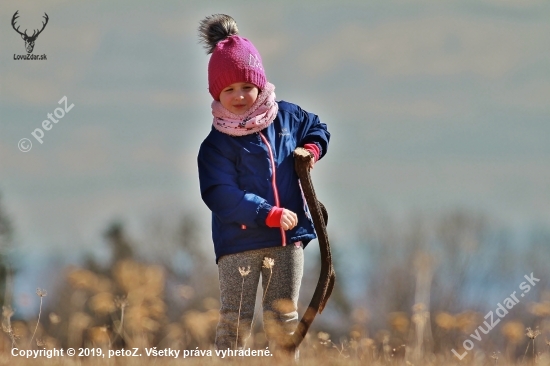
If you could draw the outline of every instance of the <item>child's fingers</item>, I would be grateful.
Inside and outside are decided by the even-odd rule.
[[[288,230],[294,228],[297,224],[297,216],[294,212],[285,209],[281,218],[281,226],[284,230]]]
[[[292,228],[293,226],[291,222],[290,218],[285,218],[284,220],[283,218],[282,226],[284,230],[288,230]]]
[[[297,216],[294,212],[290,212],[290,225],[289,229],[290,229],[294,228],[297,224]]]
[[[298,221],[297,215],[293,212],[292,213],[292,227],[295,227],[297,225]]]

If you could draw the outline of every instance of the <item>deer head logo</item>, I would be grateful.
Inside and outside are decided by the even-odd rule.
[[[16,29],[16,20],[19,16],[18,15],[18,11],[12,16],[12,26],[16,32],[20,34],[22,38],[25,42],[25,45],[27,53],[32,53],[34,47],[35,41],[38,36],[44,29],[49,19],[48,15],[45,12],[45,22],[43,22],[42,29],[38,30],[36,28],[31,36],[27,35],[27,28],[23,33],[19,31],[19,25]]]

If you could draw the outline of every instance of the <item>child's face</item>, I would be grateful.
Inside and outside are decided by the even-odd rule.
[[[244,114],[245,112],[249,110],[256,100],[259,92],[258,88],[254,84],[243,82],[238,82],[230,85],[223,89],[220,95],[220,101],[223,107],[235,114],[240,115]]]

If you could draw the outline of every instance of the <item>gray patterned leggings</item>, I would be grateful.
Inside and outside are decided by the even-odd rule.
[[[273,348],[278,342],[278,336],[292,334],[298,323],[297,303],[303,274],[304,258],[302,246],[300,242],[298,247],[294,244],[248,251],[240,253],[222,256],[218,261],[221,301],[220,318],[217,328],[215,341],[217,349],[233,349],[243,347],[251,331],[251,325],[254,314],[256,295],[260,274],[262,278],[262,291],[265,295],[263,303],[263,313],[264,329],[266,336]],[[264,257],[275,259],[272,270],[262,267]],[[242,277],[239,267],[247,271],[250,266],[250,272]],[[237,322],[239,324],[238,341],[237,337]],[[240,307],[240,321],[238,322],[239,314]]]

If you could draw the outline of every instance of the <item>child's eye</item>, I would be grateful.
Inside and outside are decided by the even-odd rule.
[[[230,92],[234,90],[231,88],[229,89],[224,90],[224,92]]]

